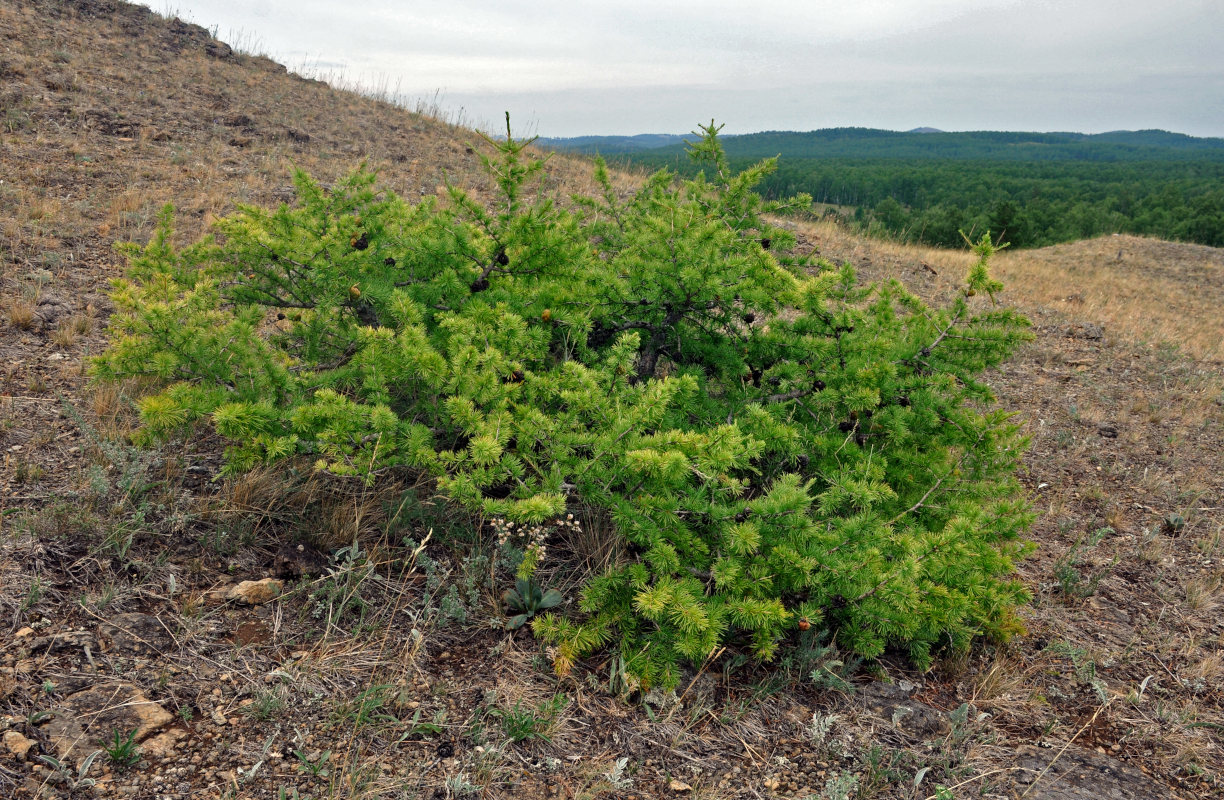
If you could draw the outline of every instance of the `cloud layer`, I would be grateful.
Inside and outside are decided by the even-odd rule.
[[[331,0],[188,0],[178,13],[265,51],[294,69],[341,73],[348,80],[394,87],[410,98],[440,96],[444,107],[475,123],[495,126],[506,109],[521,127],[549,136],[690,131],[699,121],[717,118],[732,132],[856,125],[902,129],[925,125],[946,129],[1101,130],[1156,127],[1200,135],[1224,135],[1224,4],[1216,0],[1174,0],[1161,4],[1128,0],[859,0],[855,3],[800,0],[748,4],[735,0],[593,3],[582,0],[538,0],[529,4],[470,0],[342,3]]]

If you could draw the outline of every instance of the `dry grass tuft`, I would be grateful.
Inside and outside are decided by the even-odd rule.
[[[60,321],[51,337],[52,342],[58,347],[66,349],[70,348],[76,344],[79,333],[71,319],[65,319]]]
[[[1188,610],[1199,615],[1212,615],[1219,608],[1221,599],[1221,589],[1224,584],[1224,576],[1219,573],[1191,579],[1184,584],[1185,605]]]
[[[389,519],[388,511],[403,495],[405,486],[394,480],[383,481],[374,487],[315,471],[307,461],[258,468],[227,479],[219,497],[219,505],[209,512],[210,516],[240,514],[252,520],[256,529],[269,525],[294,527],[313,546],[326,551],[350,545],[357,541],[379,536]]]
[[[8,311],[9,321],[12,326],[21,330],[29,331],[35,328],[38,319],[34,303],[27,300],[19,299],[10,302]]]
[[[1027,694],[1026,686],[1027,670],[1022,664],[1004,655],[998,655],[986,669],[974,677],[973,686],[972,703],[984,707],[1005,704]]]

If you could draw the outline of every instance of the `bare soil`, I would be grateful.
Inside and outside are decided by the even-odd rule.
[[[497,603],[506,574],[489,560],[489,535],[435,501],[426,486],[398,483],[361,494],[287,468],[227,482],[216,479],[222,443],[205,436],[151,452],[130,445],[133,409],[124,388],[89,385],[87,358],[105,347],[109,281],[123,272],[114,242],[146,240],[160,206],[175,203],[181,241],[194,240],[237,203],[284,203],[294,165],[330,182],[364,162],[379,169],[382,184],[410,199],[436,193],[447,179],[482,190],[479,137],[468,130],[290,74],[270,60],[235,52],[200,28],[113,0],[0,0],[0,524],[0,797],[195,797],[932,798],[941,784],[956,798],[1224,797],[1224,620],[1224,383],[1219,359],[1221,250],[1125,237],[1013,255],[1000,265],[1010,288],[1003,297],[1029,314],[1038,339],[990,379],[1003,406],[1016,411],[1033,439],[1021,476],[1040,515],[1030,535],[1039,548],[1020,570],[1035,599],[1023,612],[1028,634],[919,673],[898,657],[845,669],[836,653],[798,647],[779,665],[757,665],[731,652],[691,673],[674,696],[628,691],[608,656],[593,657],[560,682],[530,631],[505,632]],[[803,245],[934,298],[950,292],[968,260],[963,255],[861,240],[827,224],[797,224]],[[590,523],[554,549],[596,562],[608,535]],[[586,189],[586,165],[555,157],[549,179],[564,191]],[[281,581],[261,599],[242,581]],[[579,578],[558,573],[558,587],[573,598]]]

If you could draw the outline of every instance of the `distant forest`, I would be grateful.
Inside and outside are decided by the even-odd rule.
[[[1017,247],[1038,247],[1117,231],[1224,247],[1224,139],[1191,137],[1163,131],[1122,131],[1102,134],[981,132],[894,132],[853,127],[807,132],[771,132],[722,138],[732,166],[738,169],[765,158],[781,155],[777,171],[762,183],[760,190],[770,198],[809,193],[826,211],[871,233],[938,246],[962,247],[961,231],[978,234],[985,230]],[[540,142],[549,148],[600,152],[611,162],[670,169],[690,176],[695,170],[677,137],[585,137],[575,140],[553,139]]]

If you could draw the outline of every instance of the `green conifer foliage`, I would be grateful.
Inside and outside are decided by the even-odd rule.
[[[602,510],[634,555],[585,586],[578,615],[543,614],[532,625],[553,646],[559,673],[596,648],[612,644],[643,685],[673,685],[681,662],[701,662],[725,645],[741,646],[768,660],[802,620],[831,630],[842,645],[867,658],[895,645],[926,666],[937,648],[964,649],[979,633],[1003,638],[1017,628],[1011,610],[1027,596],[1012,574],[1029,516],[1013,474],[1025,442],[980,377],[1028,337],[1024,318],[995,305],[988,236],[971,245],[979,258],[959,296],[948,307],[932,308],[897,284],[860,285],[851,267],[791,254],[795,238],[765,215],[809,202],[767,203],[751,190],[774,162],[731,174],[712,123],[691,151],[705,171],[685,183],[659,172],[628,199],[619,198],[602,163],[595,168],[603,194],[562,206],[538,187],[542,164],[510,137],[485,161],[502,194],[490,209],[453,187],[446,202],[408,205],[361,170],[329,190],[298,173],[296,203],[272,210],[244,207],[217,226],[222,239],[174,251],[169,210],[150,245],[131,249],[129,277],[116,286],[111,348],[93,366],[103,380],[143,376],[154,390],[139,402],[146,436],[165,436],[207,423],[228,440],[231,470],[309,454],[319,469],[370,481],[395,468],[428,472],[451,500],[490,517],[539,524],[583,506]]]

